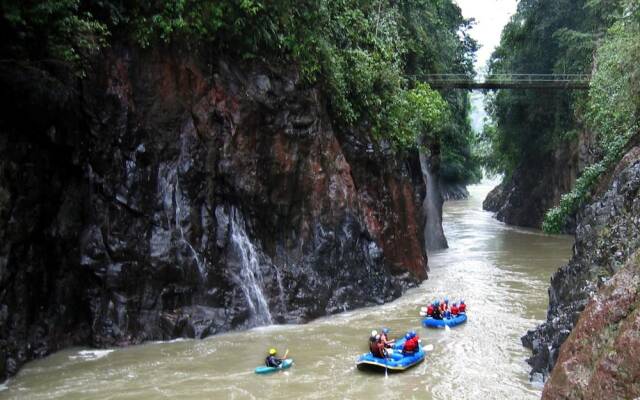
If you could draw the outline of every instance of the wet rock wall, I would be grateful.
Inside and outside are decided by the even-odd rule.
[[[426,192],[417,154],[399,158],[368,138],[366,132],[335,132],[318,88],[303,84],[294,68],[277,69],[262,63],[249,63],[218,56],[197,57],[174,50],[141,54],[124,46],[113,48],[82,82],[64,75],[4,65],[0,71],[0,85],[4,93],[0,125],[0,378],[14,374],[22,363],[70,345],[115,346],[179,337],[204,337],[215,333],[270,323],[295,323],[361,306],[384,303],[427,277],[421,204]]]

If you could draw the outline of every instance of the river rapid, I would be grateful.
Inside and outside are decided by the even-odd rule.
[[[69,349],[28,364],[17,375],[1,388],[0,399],[305,399],[504,399],[540,398],[541,386],[529,383],[526,360],[529,352],[521,346],[520,336],[545,318],[548,299],[547,288],[551,274],[569,258],[573,239],[567,236],[548,236],[535,231],[509,227],[493,219],[491,214],[481,210],[481,203],[492,184],[487,183],[470,187],[471,199],[445,203],[444,228],[450,248],[429,255],[429,279],[394,302],[381,306],[361,309],[317,320],[305,325],[269,326],[243,332],[222,334],[199,341],[190,340],[156,343],[110,350]],[[369,331],[383,327],[391,328],[391,337],[415,328],[424,343],[434,347],[423,363],[405,373],[386,376],[358,371],[355,367],[356,356],[366,351]],[[468,306],[469,321],[464,325],[448,330],[428,330],[420,327],[419,308],[432,298],[446,296],[452,299],[464,298]],[[277,347],[282,353],[286,348],[295,360],[294,368],[274,375],[256,376],[252,370],[261,363],[268,347]]]

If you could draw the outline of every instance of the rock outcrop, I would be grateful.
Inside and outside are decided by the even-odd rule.
[[[544,387],[543,399],[634,399],[640,398],[640,253],[636,252],[629,260],[589,301],[572,332],[560,349],[558,359],[549,379]]]
[[[459,200],[469,199],[469,193],[467,189],[466,185],[459,183],[454,183],[444,182],[441,178],[440,182],[440,186],[442,197],[444,201]]]
[[[592,202],[581,210],[577,216],[576,239],[572,258],[569,263],[558,270],[552,278],[549,290],[549,306],[546,322],[528,333],[522,338],[523,344],[533,350],[533,355],[529,361],[533,368],[532,374],[539,379],[546,377],[558,358],[558,351],[576,325],[581,314],[589,302],[590,298],[615,274],[640,247],[640,147],[633,147],[615,168],[605,177]],[[618,289],[603,289],[605,294]],[[616,279],[611,284],[615,288]]]
[[[591,148],[592,135],[585,131],[574,141],[563,144],[554,152],[549,154],[546,159],[525,160],[513,173],[510,177],[505,178],[502,183],[489,193],[483,204],[483,210],[495,212],[497,219],[508,224],[513,225],[540,229],[546,211],[558,204],[562,195],[572,189],[578,174],[587,165],[593,162],[594,158]],[[565,223],[564,231],[571,234],[575,228],[575,221],[571,219]]]
[[[83,82],[61,82],[59,75],[4,65],[0,73],[3,115],[0,121],[0,379],[15,372],[23,363],[69,345],[114,346],[178,337],[198,337],[272,322],[295,323],[361,306],[382,303],[398,297],[405,289],[426,278],[427,262],[424,246],[421,205],[426,191],[417,155],[401,160],[367,138],[367,133],[335,132],[318,89],[303,85],[293,67],[279,70],[260,63],[251,64],[215,56],[198,58],[166,50],[142,55],[125,47],[115,47]]]

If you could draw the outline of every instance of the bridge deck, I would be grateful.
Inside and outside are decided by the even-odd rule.
[[[551,89],[574,90],[585,90],[589,88],[590,76],[579,74],[507,74],[491,75],[484,79],[471,79],[469,76],[460,74],[432,74],[418,77],[423,81],[430,84],[433,88],[483,89],[489,90],[494,89]]]

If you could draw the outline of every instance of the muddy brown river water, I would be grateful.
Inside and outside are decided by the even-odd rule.
[[[526,358],[530,353],[521,346],[520,336],[546,317],[547,288],[551,274],[569,259],[572,241],[569,236],[548,236],[536,231],[509,227],[493,219],[490,214],[481,210],[481,202],[492,185],[482,184],[470,188],[470,200],[447,202],[444,212],[444,228],[451,248],[429,255],[429,279],[394,302],[381,306],[356,310],[318,320],[305,325],[263,327],[244,332],[224,334],[198,341],[190,340],[156,343],[114,350],[69,349],[26,365],[19,374],[1,388],[0,399],[339,399],[539,399],[541,388],[529,382]],[[404,373],[386,376],[358,371],[355,367],[355,358],[365,351],[368,332],[383,326],[390,328],[392,337],[413,328],[421,335],[424,344],[434,345],[424,363]],[[464,298],[468,306],[469,321],[464,325],[448,330],[428,330],[420,327],[419,308],[432,298],[447,295],[452,299]],[[252,371],[263,359],[265,350],[273,346],[282,351],[287,349],[296,362],[292,369],[273,375],[257,376]]]

